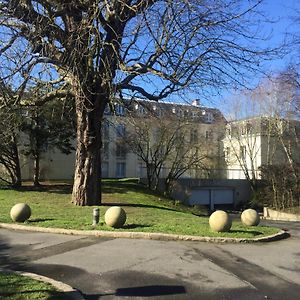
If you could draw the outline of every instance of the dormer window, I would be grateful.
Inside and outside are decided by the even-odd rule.
[[[115,106],[115,111],[116,115],[120,116],[124,116],[125,114],[125,109],[123,105],[117,104]]]
[[[139,114],[144,115],[145,113],[145,108],[144,107],[140,105],[138,109],[139,113]]]

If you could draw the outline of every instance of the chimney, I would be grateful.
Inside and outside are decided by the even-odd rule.
[[[192,106],[200,107],[200,99],[196,99],[192,101]]]

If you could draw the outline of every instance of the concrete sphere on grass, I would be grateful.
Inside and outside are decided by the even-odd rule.
[[[15,222],[23,222],[29,219],[31,215],[31,210],[29,206],[27,204],[23,203],[19,203],[15,205],[14,205],[11,210],[10,213],[11,219]]]
[[[230,230],[232,223],[230,216],[224,211],[218,210],[219,211],[215,211],[210,217],[209,220],[209,224],[212,231],[219,232],[226,232]]]
[[[257,212],[253,209],[245,209],[241,215],[241,220],[244,225],[249,226],[257,226],[259,224],[260,220],[260,218]]]
[[[115,228],[119,228],[123,226],[125,224],[126,220],[126,215],[125,211],[121,207],[115,206],[113,206],[108,209],[105,214],[105,223],[109,226]]]

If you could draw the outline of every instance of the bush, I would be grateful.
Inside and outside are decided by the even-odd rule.
[[[263,165],[261,168],[261,175],[265,181],[265,185],[262,191],[265,199],[268,205],[277,209],[283,209],[296,206],[299,206],[300,188],[300,168],[298,165],[294,166],[282,165]]]

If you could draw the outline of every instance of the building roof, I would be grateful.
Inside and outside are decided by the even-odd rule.
[[[148,100],[136,99],[126,99],[122,101],[117,99],[114,104],[113,111],[108,109],[106,110],[106,114],[125,115],[129,113],[136,116],[140,115],[147,116],[155,116],[160,117],[173,115],[179,118],[188,118],[194,121],[208,124],[212,123],[221,122],[219,121],[225,122],[225,119],[219,109],[201,106],[199,101],[196,101],[191,104],[186,103],[166,102],[160,102]]]

